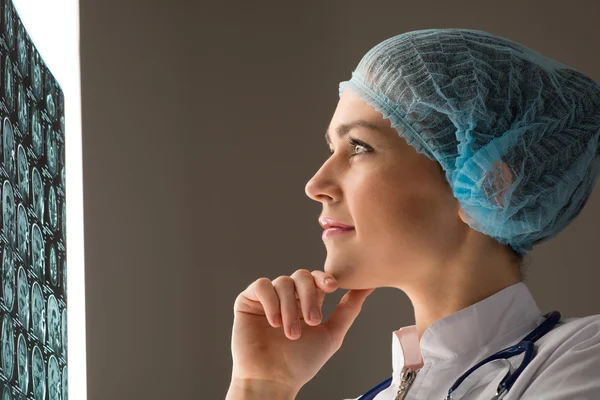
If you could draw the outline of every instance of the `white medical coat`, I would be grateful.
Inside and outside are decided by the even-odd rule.
[[[374,400],[394,400],[398,389],[403,366],[421,367],[405,398],[409,400],[417,399],[442,400],[455,380],[474,365],[496,352],[519,342],[545,319],[524,282],[518,282],[470,306],[436,321],[427,328],[419,344],[415,325],[407,326],[392,333],[393,372],[391,385],[376,396]],[[536,354],[509,391],[503,400],[567,400],[600,400],[600,314],[575,318],[563,318],[551,331],[535,342]],[[500,369],[498,365],[498,371],[482,381],[465,399],[490,399],[496,392],[497,385],[491,381],[499,375]],[[514,371],[524,357],[520,354],[509,359]],[[383,377],[379,382],[373,382],[373,388],[387,377]]]

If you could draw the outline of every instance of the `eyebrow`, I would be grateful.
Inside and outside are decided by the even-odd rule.
[[[379,127],[368,121],[364,120],[357,120],[346,124],[342,124],[336,128],[337,137],[341,138],[347,134],[351,130],[358,127],[361,127],[380,131]],[[326,130],[325,137],[326,141],[329,146],[331,143],[329,129]]]

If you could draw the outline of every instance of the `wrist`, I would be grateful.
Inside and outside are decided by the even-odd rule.
[[[230,384],[226,399],[227,400],[253,400],[257,399],[288,400],[294,400],[298,392],[289,386],[275,381],[252,379],[233,379]]]

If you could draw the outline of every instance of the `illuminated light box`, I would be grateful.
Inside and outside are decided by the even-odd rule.
[[[2,400],[13,399],[52,400],[85,399],[85,336],[83,246],[83,213],[81,171],[81,123],[79,61],[78,2],[0,0],[1,9],[0,50],[0,234],[1,283],[0,288],[0,395]]]

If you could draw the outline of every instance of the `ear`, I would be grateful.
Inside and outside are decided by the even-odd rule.
[[[513,177],[511,172],[507,165],[503,161],[499,161],[493,165],[494,169],[488,174],[490,185],[491,186],[489,195],[493,196],[494,203],[503,209],[504,206],[504,196],[513,183]]]
[[[487,196],[491,196],[491,198],[496,205],[500,207],[504,207],[504,196],[513,183],[513,177],[511,172],[507,165],[503,161],[499,161],[493,165],[493,170],[488,172],[486,175],[486,179],[484,182],[483,189]],[[466,221],[472,221],[472,218],[461,208],[459,203],[458,215],[465,224],[469,223]]]
[[[468,221],[472,221],[471,217],[460,207],[460,205],[459,203],[458,214],[460,218],[464,223],[468,225]]]

